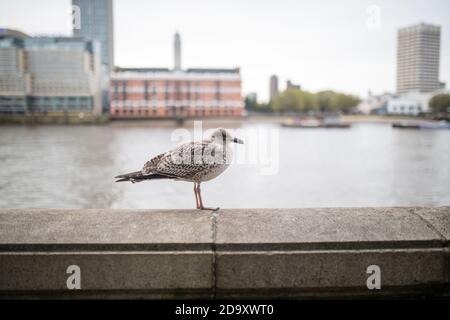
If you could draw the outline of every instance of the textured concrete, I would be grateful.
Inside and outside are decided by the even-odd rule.
[[[425,288],[433,288],[437,293],[443,290],[443,284],[445,273],[444,253],[437,249],[415,250],[401,250],[335,251],[239,252],[225,252],[217,254],[217,263],[216,278],[217,293],[225,297],[240,294],[245,296],[250,292],[260,289],[266,291],[271,296],[283,296],[283,290],[301,296],[316,295],[321,291],[332,291],[349,294],[354,293],[378,294],[387,295],[396,294],[402,291],[409,293],[422,293]],[[367,289],[366,282],[368,277],[367,268],[372,265],[379,265],[381,272],[381,290],[372,291]]]
[[[259,297],[322,297],[424,295],[449,295],[450,257],[449,253],[450,207],[434,208],[331,208],[309,209],[249,209],[221,210],[217,213],[188,210],[70,210],[0,209],[0,297],[23,297],[100,298],[104,297],[135,298]],[[81,290],[67,290],[68,265],[78,265],[81,270]],[[381,290],[369,290],[366,285],[369,265],[378,265],[381,270]]]
[[[429,225],[432,228],[444,239],[445,239],[448,246],[450,241],[450,207],[440,207],[436,208],[419,208],[411,209],[415,213],[424,219]]]
[[[135,210],[15,210],[1,209],[0,214],[0,292],[7,296],[13,293],[27,293],[33,296],[64,290],[74,295],[79,294],[79,290],[67,290],[66,280],[70,276],[66,272],[68,265],[78,265],[81,270],[81,292],[134,292],[147,291],[146,296],[185,296],[187,292],[202,291],[207,298],[212,288],[212,266],[213,254],[212,249],[211,217],[208,213],[195,211]]]
[[[359,296],[413,294],[423,294],[427,289],[429,293],[439,294],[445,290],[445,285],[448,281],[448,251],[444,249],[445,241],[442,234],[450,226],[450,207],[438,208],[340,208],[318,209],[254,209],[234,211],[218,215],[216,227],[216,296],[221,297],[252,297],[263,291],[267,297],[302,297],[355,295]],[[367,269],[370,265],[378,265],[381,270],[382,290],[368,290],[366,284],[368,276]]]
[[[50,248],[62,249],[66,248],[73,249],[87,247],[91,250],[100,249],[134,249],[156,249],[161,248],[173,250],[190,248],[197,249],[209,249],[212,241],[211,226],[211,218],[208,213],[195,210],[178,211],[174,210],[116,210],[94,209],[85,210],[41,209],[0,209],[0,248],[8,249],[25,244],[26,249],[40,250]]]
[[[249,248],[278,247],[286,247],[304,249],[327,248],[327,249],[348,247],[353,248],[397,248],[403,246],[412,247],[416,245],[433,247],[441,241],[440,236],[418,216],[411,213],[411,209],[405,208],[329,208],[325,209],[260,209],[232,211],[219,215],[217,219],[217,248]]]
[[[79,265],[81,272],[81,290],[138,290],[151,289],[156,291],[161,290],[177,290],[200,289],[212,290],[212,268],[211,270],[212,256],[211,252],[170,252],[77,252],[63,253],[59,252],[51,253],[42,252],[10,253],[0,253],[0,290],[67,290],[66,280],[69,276],[66,272],[69,265]]]

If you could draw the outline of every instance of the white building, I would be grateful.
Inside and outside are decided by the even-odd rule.
[[[394,96],[390,93],[386,93],[378,95],[374,95],[369,91],[368,97],[362,101],[360,103],[357,107],[357,109],[361,112],[365,114],[370,114],[375,112],[382,113],[386,112],[387,104],[389,100]]]
[[[395,96],[389,99],[387,103],[387,114],[412,115],[417,115],[424,112],[429,112],[429,100],[435,95],[432,93],[409,92],[404,94]]]

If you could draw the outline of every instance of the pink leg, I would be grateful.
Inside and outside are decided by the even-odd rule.
[[[203,210],[207,210],[216,211],[220,209],[219,207],[216,208],[204,207],[202,201],[200,186],[200,183],[197,184],[198,188],[198,193],[200,208],[198,209]]]
[[[199,197],[198,194],[197,184],[198,183],[194,182],[194,190],[196,201],[196,209],[200,209]]]

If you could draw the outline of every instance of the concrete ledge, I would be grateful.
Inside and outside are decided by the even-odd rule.
[[[419,296],[449,296],[450,256],[450,207],[428,208],[401,208],[256,209],[221,210],[217,213],[201,212],[194,210],[70,210],[0,209],[0,297],[59,298],[237,298],[254,297],[263,298]],[[367,288],[367,279],[373,275],[373,266],[378,267],[381,289]],[[80,289],[68,286],[68,279],[74,275],[69,266],[79,267]]]

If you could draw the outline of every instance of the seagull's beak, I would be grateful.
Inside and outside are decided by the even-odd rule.
[[[244,144],[244,141],[238,138],[234,138],[233,141],[234,143],[243,144]]]

